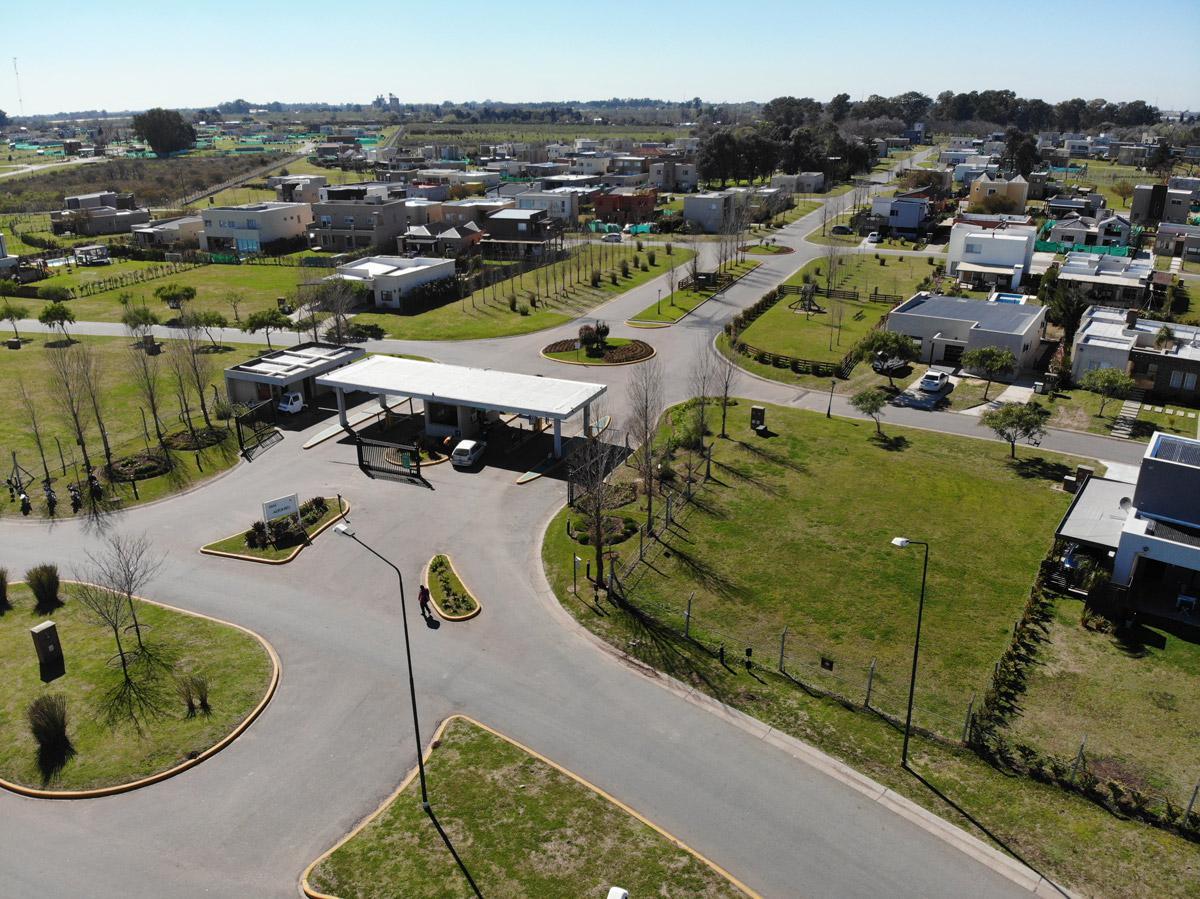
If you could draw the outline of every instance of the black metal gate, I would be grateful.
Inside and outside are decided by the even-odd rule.
[[[406,481],[422,481],[420,465],[420,453],[416,446],[359,438],[355,441],[359,468],[370,477]]]
[[[249,462],[281,440],[283,435],[275,428],[276,418],[275,400],[269,399],[252,405],[235,418],[236,429],[240,452]]]

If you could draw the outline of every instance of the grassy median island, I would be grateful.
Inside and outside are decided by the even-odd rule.
[[[543,355],[554,360],[589,365],[617,365],[646,360],[655,354],[653,348],[646,342],[636,339],[606,337],[603,344],[595,343],[588,347],[576,346],[580,341],[570,339],[554,342],[543,349]]]
[[[659,299],[630,319],[635,322],[658,322],[670,324],[678,321],[715,295],[719,291],[715,289],[697,289],[679,289]],[[760,265],[760,260],[743,260],[727,267],[724,271],[736,280],[748,274]]]
[[[437,554],[431,560],[428,571],[429,577],[428,586],[435,604],[447,617],[466,617],[477,611],[480,607],[476,599],[461,581],[448,557],[443,554]]]
[[[300,509],[302,529],[297,527],[294,518],[281,518],[268,523],[257,521],[246,531],[206,545],[201,550],[205,552],[247,556],[266,561],[278,561],[289,560],[311,541],[313,537],[342,515],[336,497],[315,497],[301,504]]]
[[[461,718],[449,722],[428,758],[427,775],[436,813],[485,896],[539,896],[604,897],[609,886],[623,886],[632,896],[727,897],[743,895],[720,874],[602,796],[510,742]],[[466,897],[473,894],[419,804],[419,785],[414,779],[366,827],[317,865],[308,879],[311,887],[347,899],[374,897]]]
[[[121,633],[135,690],[121,692],[123,677],[113,634],[78,598],[79,587],[65,582],[58,592],[63,605],[45,614],[36,613],[32,591],[25,585],[9,586],[8,596],[12,607],[0,615],[0,779],[40,789],[61,790],[97,789],[127,783],[172,768],[207,750],[238,726],[262,701],[272,679],[273,665],[266,648],[250,634],[230,626],[138,600],[133,600],[146,652],[141,654],[132,628]],[[61,766],[39,763],[39,751],[26,714],[31,702],[46,695],[65,698],[69,747],[60,756]],[[65,675],[43,684],[29,629],[47,619],[55,621],[64,654]],[[180,681],[189,677],[195,714],[189,715]],[[200,705],[197,678],[203,678],[207,711]]]
[[[582,554],[566,533],[567,509],[549,523],[542,548],[547,575],[565,610],[616,648],[843,760],[868,775],[987,840],[961,813],[900,767],[901,730],[864,706],[868,666],[877,660],[871,707],[903,720],[921,569],[921,547],[898,550],[888,542],[898,535],[932,542],[915,720],[944,738],[914,737],[913,765],[929,782],[1052,878],[1093,895],[1193,895],[1200,862],[1194,843],[1143,824],[1124,821],[1081,797],[997,770],[957,743],[972,693],[979,695],[1008,639],[1069,497],[1057,488],[1058,475],[1077,460],[1022,447],[1014,464],[1002,445],[884,425],[887,441],[872,439],[873,425],[768,405],[766,423],[776,436],[763,439],[749,430],[746,401],[729,410],[730,440],[713,438],[713,480],[700,487],[697,504],[664,541],[669,556],[657,546],[624,582],[636,614],[599,597],[603,615],[592,607],[592,588],[581,581],[578,599],[571,593],[572,556]],[[786,669],[812,691],[776,673],[781,633],[787,625]],[[612,512],[645,519],[644,504],[635,500]],[[691,640],[683,638],[683,611],[693,590]],[[626,560],[638,553],[635,538],[613,548]],[[667,464],[679,478],[687,468],[681,453]],[[745,646],[755,646],[753,673],[743,667]],[[709,428],[719,431],[719,410],[711,410]],[[833,662],[832,672],[820,667],[821,656]],[[654,504],[661,524],[663,497]],[[716,654],[725,643],[726,665]]]

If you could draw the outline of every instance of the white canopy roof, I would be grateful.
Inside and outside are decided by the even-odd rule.
[[[378,395],[410,397],[428,401],[524,414],[553,419],[565,419],[606,393],[606,385],[386,356],[372,356],[317,379],[318,385],[347,390],[359,390]]]

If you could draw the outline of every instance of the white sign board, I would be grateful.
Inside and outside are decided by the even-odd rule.
[[[262,504],[263,516],[263,521],[270,521],[283,516],[299,516],[298,494],[292,495],[271,500]]]

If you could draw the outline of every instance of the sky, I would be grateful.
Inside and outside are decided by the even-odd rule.
[[[211,106],[224,100],[362,102],[392,91],[404,102],[579,100],[636,97],[717,101],[760,100],[787,94],[823,100],[843,91],[855,99],[878,94],[1005,89],[1054,102],[1076,96],[1117,101],[1141,99],[1165,109],[1200,109],[1200,56],[1194,42],[1200,31],[1200,1],[1161,0],[1147,19],[1129,0],[1088,0],[1076,17],[1047,3],[1012,0],[986,8],[954,2],[758,0],[617,0],[581,5],[573,2],[500,4],[461,0],[434,4],[368,0],[345,3],[262,0],[59,0],[52,5],[17,1],[0,14],[0,108],[14,114],[22,111],[10,57],[17,56],[24,112],[31,114],[79,110]]]

